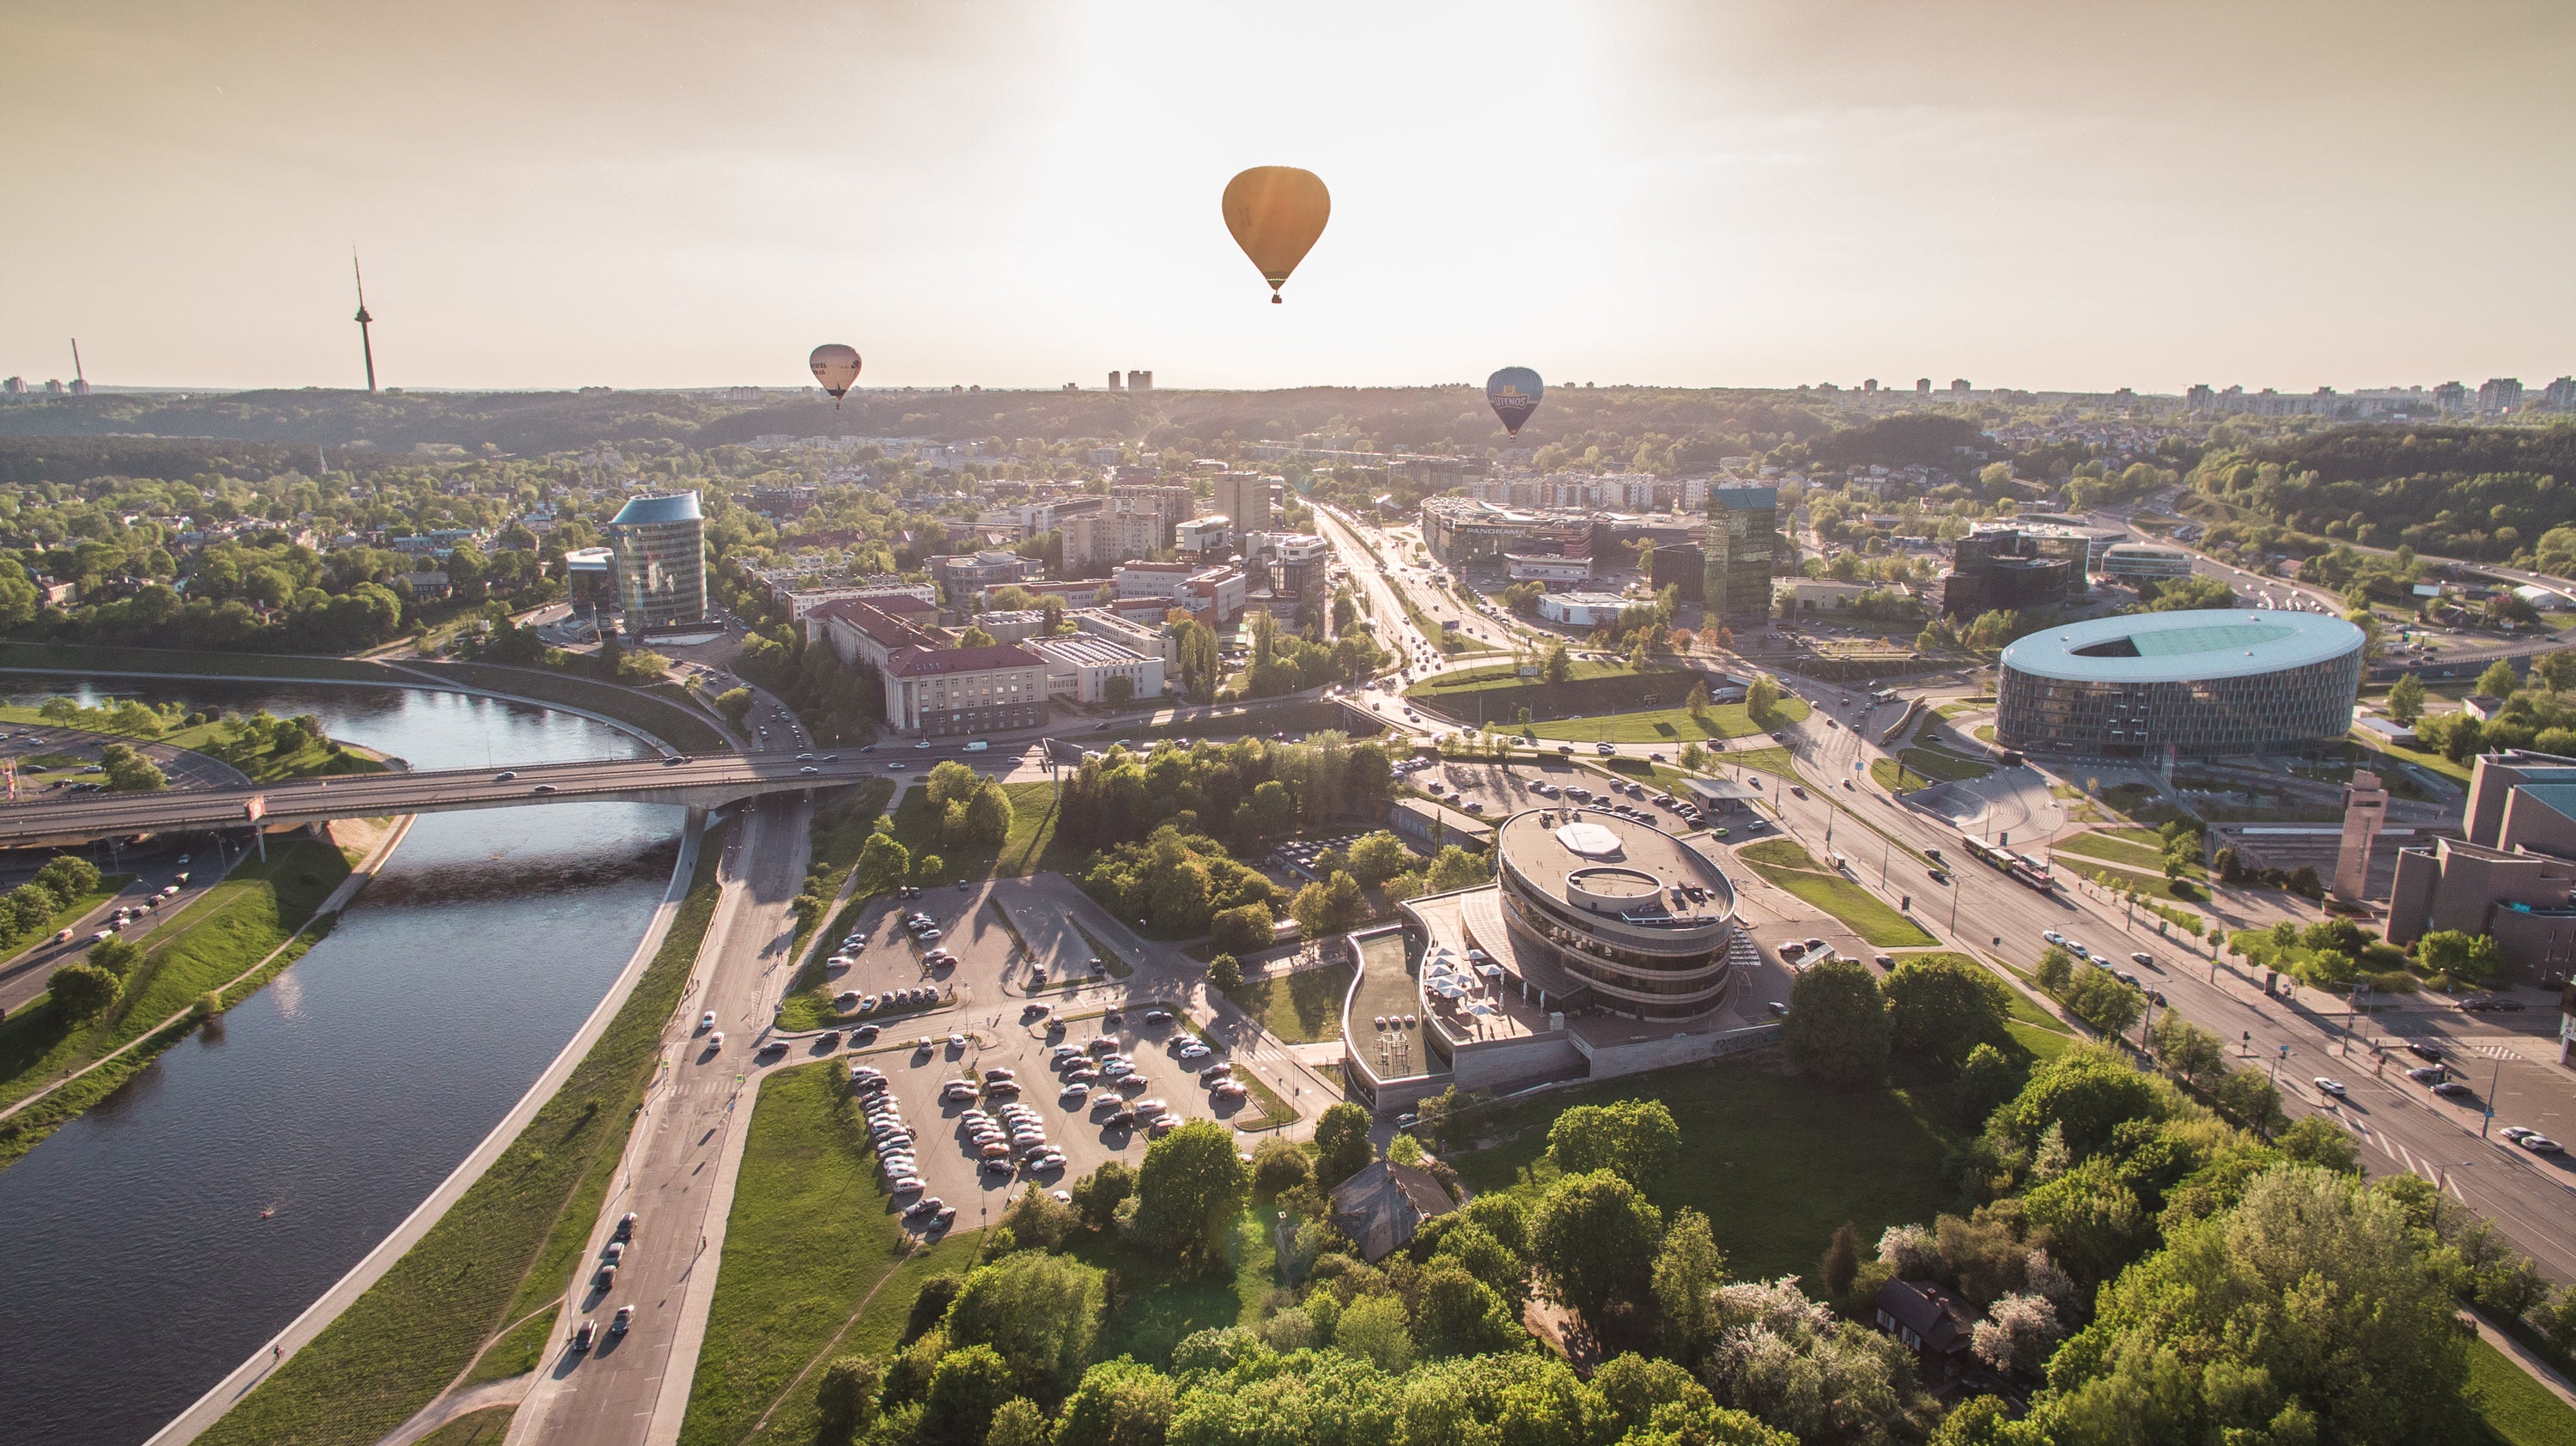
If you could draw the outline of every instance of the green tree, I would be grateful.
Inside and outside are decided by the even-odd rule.
[[[122,992],[123,982],[117,975],[90,963],[73,963],[57,969],[50,977],[48,985],[54,1005],[73,1022],[85,1022],[103,1013],[117,1001]]]
[[[1703,718],[1711,706],[1711,697],[1704,681],[1694,684],[1685,701],[1685,706],[1690,715],[1695,719]]]
[[[1246,952],[1256,951],[1270,946],[1276,919],[1267,902],[1255,902],[1216,912],[1210,918],[1211,943],[1221,950]]]
[[[1250,1168],[1236,1153],[1232,1131],[1211,1120],[1192,1120],[1149,1146],[1137,1183],[1139,1227],[1163,1249],[1203,1268],[1222,1262],[1235,1219],[1242,1209],[1250,1187]]]
[[[1067,1257],[1022,1249],[971,1272],[946,1317],[945,1327],[952,1346],[988,1344],[1010,1365],[1016,1393],[1053,1400],[1073,1388],[1089,1358],[1105,1301],[1102,1271]]]
[[[102,882],[101,872],[89,861],[70,855],[59,855],[47,861],[38,871],[33,881],[44,886],[67,905],[97,890]]]
[[[1239,959],[1233,953],[1218,953],[1211,958],[1208,971],[1209,985],[1221,992],[1231,992],[1242,988],[1243,974]]]
[[[1002,1404],[1013,1397],[1011,1368],[991,1346],[978,1344],[942,1355],[931,1374],[921,1416],[921,1438],[935,1446],[983,1446],[995,1413]]]
[[[823,1438],[833,1443],[849,1443],[868,1431],[874,1425],[883,1371],[874,1360],[861,1354],[837,1358],[824,1372],[817,1387],[816,1400]]]
[[[910,851],[889,833],[877,832],[870,835],[861,847],[856,866],[861,892],[874,893],[895,885],[906,878],[911,868]]]
[[[1779,683],[1765,673],[1756,677],[1748,688],[1747,703],[1748,717],[1758,726],[1767,730],[1777,726],[1782,695]]]
[[[1176,1383],[1153,1368],[1124,1355],[1090,1367],[1062,1409],[1052,1446],[1160,1446],[1165,1439],[1177,1399]]]
[[[2419,675],[2409,672],[2392,685],[2387,696],[2386,704],[2388,716],[2399,724],[2411,727],[2423,716],[2425,689]]]
[[[1526,1337],[1505,1299],[1455,1261],[1436,1259],[1421,1275],[1420,1345],[1433,1356],[1459,1356],[1511,1350]]]
[[[1614,1310],[1640,1305],[1649,1294],[1662,1233],[1662,1214],[1627,1182],[1606,1170],[1558,1178],[1543,1196],[1531,1222],[1532,1252],[1535,1264],[1549,1277],[1556,1298],[1575,1309],[1597,1332],[1608,1326]]]
[[[1072,1204],[1088,1229],[1105,1232],[1113,1223],[1119,1206],[1135,1193],[1136,1171],[1122,1160],[1110,1159],[1071,1186]]]
[[[2010,1011],[2010,989],[1987,971],[1955,955],[1911,956],[1898,963],[1884,982],[1893,1048],[1955,1066],[1980,1043],[2000,1043],[2009,1037],[2004,1027]]]
[[[2491,936],[2454,930],[2429,931],[2416,942],[2418,959],[2428,971],[2449,976],[2473,984],[2480,984],[2491,978],[2500,962],[2500,950]]]
[[[1364,836],[1351,846],[1348,862],[1349,869],[1363,884],[1376,885],[1410,868],[1414,862],[1412,854],[1395,834],[1381,830]]]
[[[1715,1242],[1709,1220],[1699,1211],[1686,1208],[1675,1211],[1657,1251],[1650,1275],[1650,1287],[1657,1310],[1657,1337],[1671,1357],[1688,1365],[1697,1365],[1724,1325],[1715,1292],[1727,1281],[1725,1257]]]
[[[1045,1415],[1034,1403],[1024,1398],[1014,1398],[1005,1402],[994,1411],[991,1424],[984,1439],[984,1446],[1048,1446],[1050,1434]],[[1152,1440],[1159,1441],[1161,1436],[1155,1435]]]
[[[167,777],[151,760],[127,745],[112,742],[101,749],[100,760],[110,790],[124,792],[158,791],[167,788]]]
[[[1447,845],[1432,861],[1426,875],[1426,891],[1436,894],[1476,887],[1490,881],[1493,866],[1482,852],[1471,852],[1458,845]]]
[[[2095,1321],[2058,1349],[2031,1420],[2041,1440],[2426,1442],[2476,1439],[2480,1430],[2466,1402],[2467,1352],[2446,1278],[2393,1198],[2337,1171],[2286,1165],[2257,1177],[2233,1210],[2169,1230],[2165,1247],[2107,1285],[2097,1298]]]
[[[1006,791],[999,784],[987,779],[965,805],[963,833],[969,842],[990,847],[998,847],[1007,839],[1016,819],[1014,807]]]
[[[1853,1222],[1847,1220],[1835,1230],[1819,1266],[1818,1279],[1824,1288],[1828,1299],[1839,1299],[1848,1294],[1858,1273],[1861,1257],[1860,1239]]]
[[[2477,692],[2498,697],[2509,697],[2519,688],[2519,677],[2509,660],[2499,659],[2482,672],[2478,680]]]
[[[1668,1173],[1680,1154],[1680,1132],[1667,1106],[1661,1100],[1629,1099],[1602,1105],[1577,1105],[1566,1110],[1552,1123],[1548,1135],[1548,1156],[1565,1174],[1583,1174],[1598,1170],[1611,1170],[1644,1192],[1651,1193]]]
[[[1837,958],[1804,970],[1793,984],[1784,1035],[1792,1059],[1804,1071],[1830,1084],[1855,1085],[1875,1082],[1885,1075],[1892,1033],[1887,1005],[1876,980],[1867,967],[1851,960]]]
[[[1329,1106],[1317,1120],[1313,1138],[1316,1149],[1316,1176],[1326,1189],[1339,1184],[1369,1164],[1374,1152],[1369,1140],[1371,1121],[1368,1111],[1357,1103],[1343,1102]]]
[[[1546,652],[1541,663],[1541,677],[1547,684],[1562,684],[1570,680],[1572,672],[1572,660],[1569,648],[1562,640],[1552,644]]]
[[[86,956],[86,962],[112,974],[121,980],[130,977],[134,968],[144,958],[144,951],[133,942],[120,938],[111,938],[93,946]]]
[[[2554,692],[2576,691],[2576,649],[2563,649],[2538,657],[2532,665],[2533,676],[2543,686]]]
[[[1334,1327],[1333,1342],[1336,1349],[1368,1361],[1389,1374],[1400,1374],[1411,1364],[1415,1347],[1402,1297],[1384,1292],[1359,1297],[1342,1310]]]
[[[2348,1173],[2357,1172],[2359,1168],[2358,1142],[2352,1135],[2319,1115],[2311,1114],[2294,1121],[2274,1136],[2272,1144],[2291,1160]]]

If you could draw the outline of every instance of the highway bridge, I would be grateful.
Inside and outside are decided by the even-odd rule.
[[[261,821],[271,825],[298,825],[339,819],[597,801],[642,802],[713,808],[767,793],[851,784],[871,776],[887,776],[888,761],[845,754],[800,761],[792,758],[728,753],[698,757],[620,758],[488,768],[375,773],[147,793],[101,793],[0,805],[0,847],[74,844],[111,836],[242,827]],[[903,760],[905,768],[927,768],[926,760]]]

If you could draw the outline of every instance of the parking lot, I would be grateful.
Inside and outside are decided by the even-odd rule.
[[[1117,1125],[1108,1118],[1119,1106],[1160,1099],[1172,1116],[1231,1120],[1244,1106],[1214,1102],[1195,1074],[1212,1060],[1183,1065],[1174,1052],[1195,1037],[1178,1022],[1145,1024],[1140,1009],[1113,1022],[1098,1014],[1066,1020],[1028,1018],[1026,1005],[998,1024],[979,1021],[970,1026],[952,1011],[903,1027],[906,1039],[926,1033],[930,1048],[906,1044],[845,1054],[846,1061],[882,1071],[894,1110],[909,1131],[923,1198],[935,1197],[959,1208],[958,1225],[978,1224],[1022,1185],[1059,1189],[1114,1158],[1140,1165],[1149,1134],[1143,1123]],[[993,1112],[1013,1098],[1033,1112],[1047,1142],[1064,1156],[1061,1166],[1029,1172],[983,1168],[965,1116],[971,1108]],[[1112,1039],[1136,1069],[1116,1087],[1106,1078],[1080,1094],[1065,1093],[1051,1056],[1059,1045],[1084,1047],[1097,1038]],[[979,1103],[944,1097],[951,1081],[985,1080],[986,1093]],[[991,1075],[1005,1069],[1018,1090],[993,1089]],[[790,1050],[791,1061],[814,1057],[811,1045]]]

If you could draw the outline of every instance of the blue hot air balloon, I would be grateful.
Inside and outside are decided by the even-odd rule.
[[[1541,378],[1530,368],[1513,366],[1498,370],[1489,378],[1486,392],[1489,404],[1514,437],[1538,406],[1544,390]]]

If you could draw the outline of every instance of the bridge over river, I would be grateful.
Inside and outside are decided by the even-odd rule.
[[[101,793],[0,805],[0,847],[72,844],[117,835],[241,827],[257,821],[280,825],[446,811],[605,801],[664,803],[713,808],[757,795],[850,784],[887,771],[884,762],[846,756],[803,762],[791,758],[729,754],[692,757],[624,758],[487,768],[375,773],[145,793]]]

